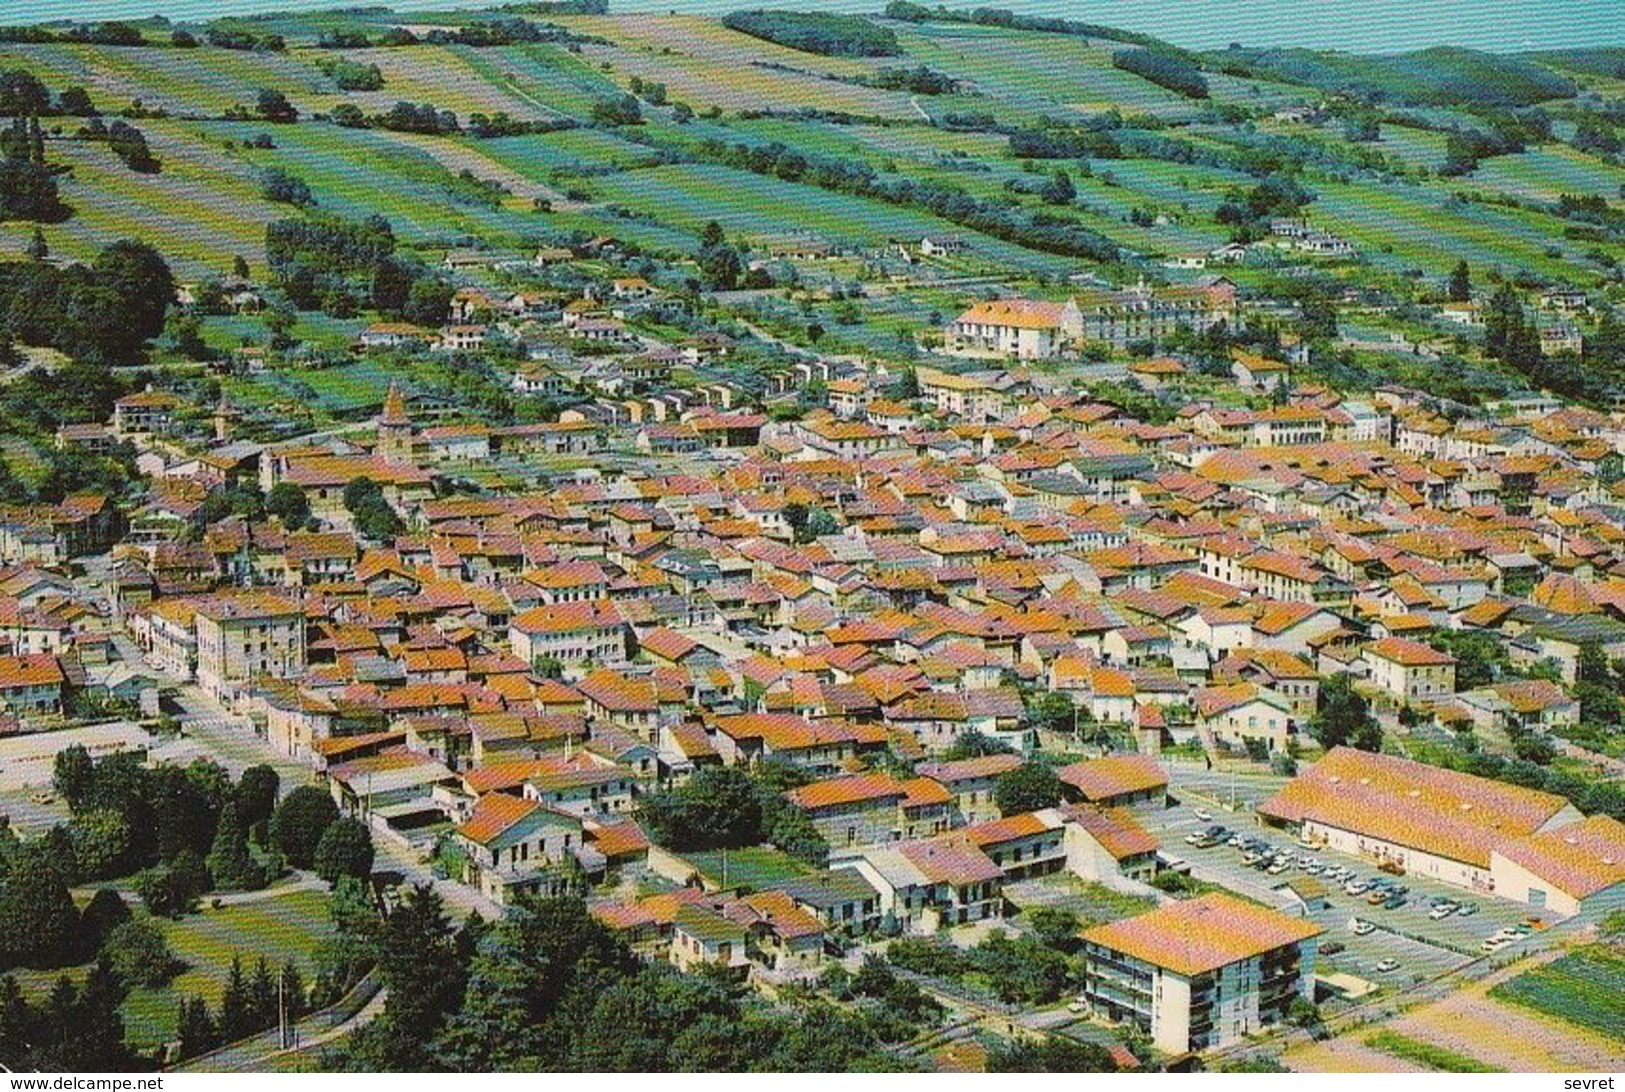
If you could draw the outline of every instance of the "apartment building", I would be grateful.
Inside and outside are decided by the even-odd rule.
[[[1283,1019],[1293,998],[1312,999],[1319,925],[1222,892],[1213,892],[1193,899],[1171,902],[1146,913],[1093,928],[1084,932],[1084,993],[1096,1012],[1112,1019],[1139,1025],[1161,1051],[1174,1055],[1228,1045]]]
[[[306,664],[305,608],[295,599],[258,592],[239,595],[207,598],[197,602],[195,617],[197,681],[204,689],[219,698],[228,698],[238,685],[259,677],[288,678],[303,674]]]

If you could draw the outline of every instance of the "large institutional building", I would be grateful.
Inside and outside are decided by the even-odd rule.
[[[1047,359],[1094,342],[1121,350],[1133,342],[1161,340],[1180,329],[1205,330],[1223,322],[1233,322],[1237,308],[1236,286],[1227,279],[1217,278],[1198,285],[1155,288],[1140,284],[1123,290],[1083,292],[1063,302],[1010,298],[980,302],[965,311],[945,328],[944,352],[953,356],[979,358]]]
[[[1312,1000],[1319,925],[1219,891],[1192,899],[1172,902],[1144,914],[1099,926],[1084,932],[1085,994],[1096,1011],[1117,1021],[1132,1021],[1148,1032],[1157,1048],[1173,1055],[1226,1045],[1283,1019],[1294,997]]]

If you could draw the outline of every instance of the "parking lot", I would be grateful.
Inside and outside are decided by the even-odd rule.
[[[1140,816],[1142,822],[1162,839],[1164,853],[1190,863],[1193,876],[1252,897],[1280,903],[1284,893],[1278,890],[1294,879],[1317,879],[1326,890],[1327,908],[1310,911],[1310,917],[1325,928],[1319,971],[1344,973],[1393,987],[1432,976],[1482,955],[1484,940],[1536,915],[1531,907],[1414,876],[1386,876],[1370,862],[1328,850],[1314,851],[1301,846],[1285,832],[1263,827],[1251,813],[1184,805]],[[1243,850],[1220,843],[1203,849],[1185,842],[1187,835],[1220,825],[1232,834],[1266,844],[1265,853],[1291,854],[1291,865],[1271,873],[1243,864]],[[1325,878],[1325,869],[1350,869],[1356,882],[1392,881],[1407,888],[1404,905],[1391,908],[1368,903],[1366,893],[1348,895],[1344,880]],[[1443,897],[1478,907],[1470,916],[1457,913],[1438,919],[1430,918],[1434,898]],[[1543,944],[1539,931],[1499,951],[1502,957],[1524,953]],[[1372,924],[1373,930],[1357,934],[1350,925],[1355,919]],[[1323,952],[1328,945],[1342,945],[1342,951]],[[1386,970],[1377,969],[1386,960],[1398,965]]]

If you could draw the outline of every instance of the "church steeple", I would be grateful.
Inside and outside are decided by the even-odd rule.
[[[407,410],[405,398],[397,383],[392,382],[385,396],[382,411],[377,420],[377,452],[391,462],[409,463],[413,461],[414,428]]]

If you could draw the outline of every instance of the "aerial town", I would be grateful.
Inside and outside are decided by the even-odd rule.
[[[1625,53],[1603,49],[1398,59],[1241,48],[1199,52],[1087,23],[893,3],[880,15],[625,16],[570,0],[453,18],[367,8],[298,16],[0,26],[0,750],[0,1062],[9,1070],[231,1072],[434,1070],[1500,1072],[1625,1070],[1625,472]],[[1388,95],[1363,93],[1329,56],[1367,62]],[[1030,57],[1050,57],[1074,90],[1023,80]]]

